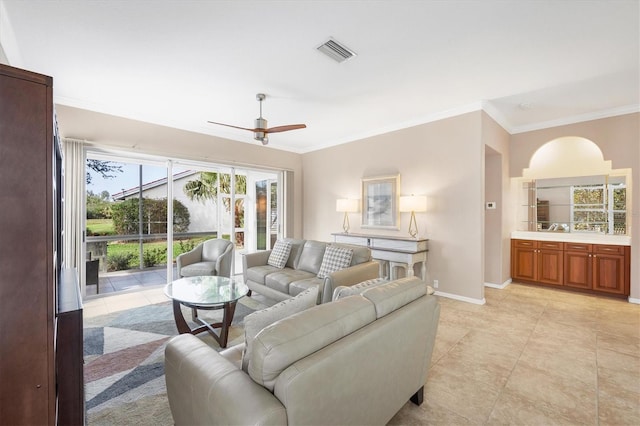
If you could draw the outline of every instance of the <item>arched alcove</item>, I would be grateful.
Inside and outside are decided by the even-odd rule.
[[[575,136],[567,136],[554,139],[540,146],[530,158],[529,167],[522,170],[522,176],[513,179],[512,183],[517,199],[517,231],[548,231],[550,226],[557,222],[571,228],[572,232],[600,232],[590,228],[574,229],[572,224],[574,220],[572,210],[573,201],[569,199],[558,199],[560,193],[564,198],[568,197],[561,188],[570,188],[576,185],[607,185],[610,191],[609,185],[625,185],[624,203],[626,212],[622,224],[623,232],[616,224],[619,219],[613,220],[613,214],[620,209],[614,209],[612,204],[608,206],[607,233],[612,234],[630,235],[631,230],[632,182],[631,169],[613,169],[611,161],[605,159],[603,153],[597,144],[586,138]],[[539,191],[544,190],[544,194]]]
[[[523,169],[522,177],[526,179],[552,178],[594,175],[607,175],[612,174],[611,161],[605,160],[602,151],[593,141],[582,137],[568,136],[552,140],[543,145],[532,155],[528,168]]]

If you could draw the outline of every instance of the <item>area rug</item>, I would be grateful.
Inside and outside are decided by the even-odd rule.
[[[91,425],[133,424],[138,425],[173,425],[166,394],[164,371],[164,349],[168,340],[178,334],[170,301],[127,310],[106,315],[84,319],[84,368],[87,423]],[[229,333],[228,347],[243,341],[244,333],[242,328],[244,317],[255,310],[267,307],[252,298],[243,298],[237,305],[233,321]],[[199,311],[200,317],[219,322],[223,311]],[[198,336],[216,350],[220,350],[219,344],[207,333],[203,333]],[[191,319],[190,310],[183,308],[187,322]]]

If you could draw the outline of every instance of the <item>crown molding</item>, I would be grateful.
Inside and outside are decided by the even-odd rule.
[[[539,130],[590,121],[634,113],[640,112],[640,105],[636,104],[637,105],[631,105],[594,112],[582,114],[564,118],[531,124],[529,125],[514,127],[512,129],[508,130],[510,134],[515,134]]]

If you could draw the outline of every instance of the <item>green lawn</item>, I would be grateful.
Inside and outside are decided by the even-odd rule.
[[[114,242],[109,242],[107,248],[107,258],[130,255],[130,259],[128,263],[128,268],[123,269],[137,268],[140,264],[139,259],[139,247],[138,242]],[[215,234],[210,236],[204,236],[178,241],[174,241],[173,246],[173,257],[174,261],[178,255],[190,249],[201,242],[207,239],[215,238]],[[143,243],[143,251],[148,253],[156,250],[159,258],[155,264],[159,265],[166,264],[166,249],[167,245],[166,240],[161,241],[149,242]]]
[[[108,258],[130,255],[130,259],[128,263],[122,264],[115,269],[121,269],[138,268],[140,263],[139,260],[139,246],[137,240],[127,242],[122,242],[118,241],[108,242],[107,251]],[[86,219],[87,236],[97,236],[116,235],[112,219]],[[166,263],[166,239],[161,241],[145,242],[143,245],[143,251],[148,254],[146,256],[155,259],[154,264],[161,265]],[[196,245],[207,239],[216,238],[216,235],[202,236],[173,242],[173,257],[174,261],[177,256],[182,253],[189,250]],[[228,235],[222,237],[228,239]]]
[[[87,235],[115,235],[114,225],[112,219],[87,219],[86,221]]]

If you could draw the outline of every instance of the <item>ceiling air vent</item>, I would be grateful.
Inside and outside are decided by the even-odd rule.
[[[345,46],[332,39],[331,38],[316,49],[340,63],[345,61],[355,56],[357,54]]]

